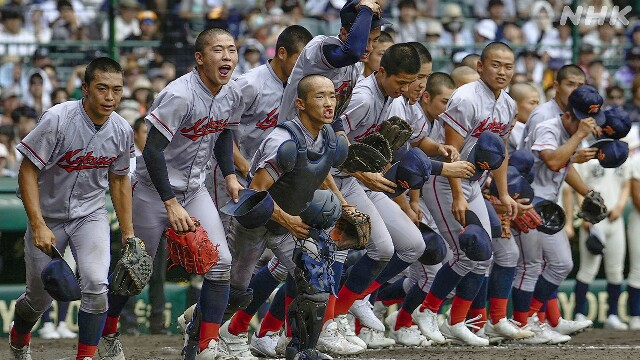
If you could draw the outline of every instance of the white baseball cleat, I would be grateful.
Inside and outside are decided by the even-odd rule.
[[[398,344],[406,346],[427,346],[431,345],[430,341],[420,332],[417,325],[413,325],[409,327],[402,327],[397,330],[395,330],[398,315],[399,311],[393,311],[385,320],[385,322],[389,328],[389,337],[394,340]]]
[[[272,332],[268,331],[263,337],[258,337],[256,332],[254,332],[251,338],[250,345],[250,349],[252,354],[259,356],[270,358],[277,358],[276,347],[278,343],[280,336],[279,332]]]
[[[534,333],[528,329],[524,329],[519,327],[520,324],[512,320],[505,318],[501,318],[496,324],[492,324],[491,321],[487,321],[484,328],[485,330],[485,334],[490,338],[501,338],[499,337],[515,340],[523,339],[533,337]]]
[[[56,329],[55,325],[51,322],[45,322],[40,330],[38,330],[38,334],[40,338],[45,339],[59,339],[61,338],[60,334],[56,331]]]
[[[376,317],[381,321],[383,321],[387,312],[387,307],[380,301],[376,301],[374,305],[372,310]]]
[[[352,355],[362,353],[365,349],[348,341],[342,336],[338,330],[338,324],[334,321],[329,320],[324,324],[322,332],[320,334],[316,347],[318,351],[335,355]]]
[[[552,330],[558,333],[565,335],[571,335],[583,331],[587,328],[593,325],[593,323],[591,320],[577,321],[567,320],[563,318],[560,318],[558,325],[554,327],[551,327]]]
[[[589,320],[585,315],[580,313],[576,313],[576,315],[574,317],[574,321],[580,321],[578,322]]]
[[[195,304],[185,310],[177,319],[177,322],[178,328],[182,331],[180,332],[184,334],[186,330],[189,323],[192,319],[195,308]]]
[[[476,328],[476,326],[471,323],[478,319],[474,318],[465,322],[465,321],[452,325],[449,324],[449,321],[445,321],[441,326],[441,330],[443,335],[450,338],[454,341],[465,345],[476,346],[489,346],[489,340],[478,336],[472,332],[469,328],[469,326]]]
[[[378,349],[390,347],[396,343],[393,339],[385,337],[384,331],[380,331],[373,329],[363,327],[360,332],[357,336],[365,342],[368,349]]]
[[[562,334],[555,331],[546,323],[541,323],[536,314],[528,319],[528,329],[532,331],[536,334],[535,337],[539,337],[541,341],[545,339],[547,340],[546,344],[560,344],[565,343],[571,340],[571,337],[568,335]],[[522,342],[525,343],[528,339],[523,339]]]
[[[237,358],[228,354],[223,347],[221,347],[217,341],[211,340],[206,348],[200,352],[197,353],[195,357],[196,360],[226,360],[237,359]]]
[[[629,329],[632,330],[640,330],[640,316],[631,316],[629,320]]]
[[[348,341],[353,344],[363,349],[366,349],[366,343],[358,337],[352,329],[350,325],[346,315],[337,315],[334,320],[337,325],[337,329],[340,334]]]
[[[284,357],[286,352],[286,349],[288,345],[292,338],[286,336],[286,332],[284,330],[278,339],[275,350],[277,355],[279,355],[277,357],[281,356]]]
[[[353,304],[349,310],[352,315],[359,320],[362,325],[368,328],[383,332],[385,331],[385,327],[383,323],[378,319],[373,311],[373,305],[368,301],[370,294],[362,300],[356,300]]]
[[[228,320],[220,327],[219,334],[219,347],[224,348],[229,355],[245,360],[255,360],[257,358],[251,354],[248,342],[248,333],[241,333],[237,335],[231,334],[229,331],[230,320]]]
[[[605,329],[618,330],[624,331],[629,330],[629,326],[623,322],[622,321],[617,315],[613,314],[609,315],[605,321],[603,326]]]
[[[101,337],[98,347],[98,354],[100,360],[125,360],[122,345],[119,339],[119,333],[114,333],[116,334],[106,335]]]
[[[419,307],[414,310],[412,314],[412,318],[414,322],[418,327],[422,334],[432,341],[437,344],[442,344],[446,343],[446,339],[440,331],[438,324],[438,319],[437,314],[426,308],[421,312]]]
[[[16,360],[32,360],[30,347],[31,346],[27,345],[21,348],[16,348],[10,344],[10,348],[12,356],[11,359]]]
[[[77,334],[69,329],[64,321],[60,321],[56,330],[58,334],[59,334],[61,338],[68,339],[76,338]]]

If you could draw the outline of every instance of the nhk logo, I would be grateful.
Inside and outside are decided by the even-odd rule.
[[[596,24],[600,25],[604,24],[605,19],[609,19],[609,24],[615,26],[617,22],[624,26],[629,26],[629,21],[626,17],[632,10],[632,6],[627,6],[622,9],[618,6],[609,7],[603,6],[597,13],[594,6],[577,6],[575,12],[571,8],[570,6],[564,6],[560,18],[560,25],[566,25],[568,19],[573,25],[579,25],[582,21],[586,25],[592,25]]]

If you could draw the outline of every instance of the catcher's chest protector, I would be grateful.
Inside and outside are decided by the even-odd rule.
[[[333,167],[336,156],[347,151],[338,147],[346,146],[346,142],[339,142],[332,128],[328,125],[324,125],[321,131],[324,141],[322,148],[318,153],[307,147],[305,136],[300,128],[292,122],[286,122],[277,126],[287,129],[296,143],[297,152],[292,170],[282,175],[268,191],[276,203],[288,214],[297,215],[305,209],[313,198],[314,193],[324,181],[331,168]]]

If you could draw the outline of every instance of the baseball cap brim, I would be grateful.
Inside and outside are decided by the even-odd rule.
[[[385,172],[383,176],[388,180],[392,181],[392,182],[396,183],[396,185],[395,192],[391,193],[389,193],[385,192],[385,194],[391,198],[394,198],[400,195],[406,191],[407,190],[397,184],[396,179],[397,181],[397,173],[399,166],[400,162],[396,162]]]
[[[371,25],[371,29],[374,29],[379,28],[386,25],[391,25],[391,22],[383,18],[375,18],[375,16],[372,20]]]
[[[231,200],[226,204],[220,208],[220,212],[227,215],[231,216],[235,216],[244,215],[238,213],[238,209],[250,198],[259,193],[252,189],[244,189],[239,191],[239,197],[237,203]]]
[[[596,114],[592,114],[584,113],[574,108],[573,107],[573,112],[576,117],[581,120],[587,118],[591,117],[595,119],[597,126],[602,126],[606,123],[606,119],[605,115],[603,111],[598,111],[598,113]]]

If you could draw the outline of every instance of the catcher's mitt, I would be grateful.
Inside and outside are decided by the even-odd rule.
[[[405,120],[397,116],[394,116],[384,121],[380,124],[379,132],[388,142],[391,149],[395,151],[404,145],[412,136],[413,130],[410,124]]]
[[[512,226],[517,229],[521,232],[528,233],[530,229],[536,229],[544,222],[540,216],[536,211],[536,210],[532,208],[522,214],[517,216],[512,222]]]
[[[117,263],[111,276],[110,287],[110,292],[117,295],[132,296],[139,294],[147,284],[152,274],[153,259],[145,250],[145,246],[143,241],[135,236],[127,239],[122,250],[121,257]]]
[[[382,172],[385,166],[391,161],[392,153],[388,143],[384,137],[379,134],[372,134],[363,139],[360,143],[350,144],[347,158],[344,162],[341,167],[350,172],[372,172],[377,173]]]
[[[341,216],[336,223],[335,226],[330,235],[336,244],[336,249],[338,250],[353,249],[360,250],[364,249],[370,238],[371,234],[371,223],[369,215],[363,213],[351,207],[344,208]]]
[[[600,194],[601,193],[591,190],[586,194],[582,203],[580,213],[579,211],[578,216],[591,223],[594,224],[598,223],[607,217],[608,211],[603,199]]]
[[[214,246],[208,238],[208,234],[197,219],[192,218],[195,223],[196,230],[192,232],[176,232],[171,227],[166,230],[163,235],[167,238],[167,248],[169,253],[169,257],[173,263],[170,267],[174,266],[177,264],[183,266],[188,273],[204,274],[219,261],[218,245]]]

